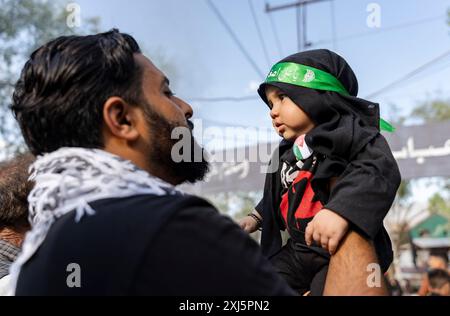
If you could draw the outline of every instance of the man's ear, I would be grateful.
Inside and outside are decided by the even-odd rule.
[[[133,141],[137,139],[140,134],[137,128],[138,118],[138,108],[129,104],[119,97],[111,97],[104,103],[103,112],[104,127],[106,128],[107,132],[121,139],[128,141]]]

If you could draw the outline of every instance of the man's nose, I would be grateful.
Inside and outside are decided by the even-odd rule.
[[[186,119],[190,119],[193,115],[193,110],[191,106],[186,102],[181,99],[178,99],[178,103],[183,112],[184,112]]]

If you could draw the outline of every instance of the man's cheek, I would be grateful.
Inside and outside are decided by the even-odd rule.
[[[179,126],[187,126],[186,113],[184,113],[180,107],[173,102],[169,102],[171,104],[164,108],[167,109],[166,118],[169,122],[177,122]]]

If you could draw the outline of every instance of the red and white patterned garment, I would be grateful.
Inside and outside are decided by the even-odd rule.
[[[292,156],[290,154],[288,160],[283,162],[281,173],[281,181],[283,188],[281,201],[279,210],[280,214],[289,233],[297,242],[304,242],[304,232],[307,225],[312,219],[323,207],[322,203],[315,197],[315,193],[312,188],[311,183],[317,164],[317,160],[315,156],[310,157],[304,161],[289,161]]]

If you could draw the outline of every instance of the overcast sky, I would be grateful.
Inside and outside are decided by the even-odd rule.
[[[102,31],[116,27],[135,36],[150,54],[159,51],[154,57],[157,61],[161,53],[167,57],[177,70],[174,80],[177,95],[188,99],[199,97],[238,97],[255,95],[255,88],[263,79],[247,60],[205,0],[77,0],[82,9],[82,17],[100,16]],[[376,1],[354,0],[334,0],[334,28],[331,2],[327,1],[307,6],[307,39],[314,44],[311,48],[326,48],[334,50],[346,58],[358,76],[361,98],[385,86],[450,49],[450,29],[446,23],[446,12],[450,5],[450,0],[388,0]],[[257,20],[262,32],[269,60],[265,57],[248,0],[212,0],[213,4],[217,7],[261,72],[268,73],[269,65],[298,50],[297,37],[296,9],[288,9],[271,13],[281,46],[277,45],[269,15],[264,11],[265,1],[272,6],[289,3],[289,0],[252,0]],[[392,104],[396,104],[405,115],[417,102],[435,97],[449,97],[450,91],[447,83],[450,73],[450,55],[396,88],[376,96],[372,100],[380,103],[383,116],[389,117]],[[267,108],[259,99],[242,102],[192,102],[202,118],[244,125],[271,127]],[[378,3],[380,10],[380,28],[370,28],[367,24],[369,3]],[[334,44],[331,40],[334,35],[337,40]]]

